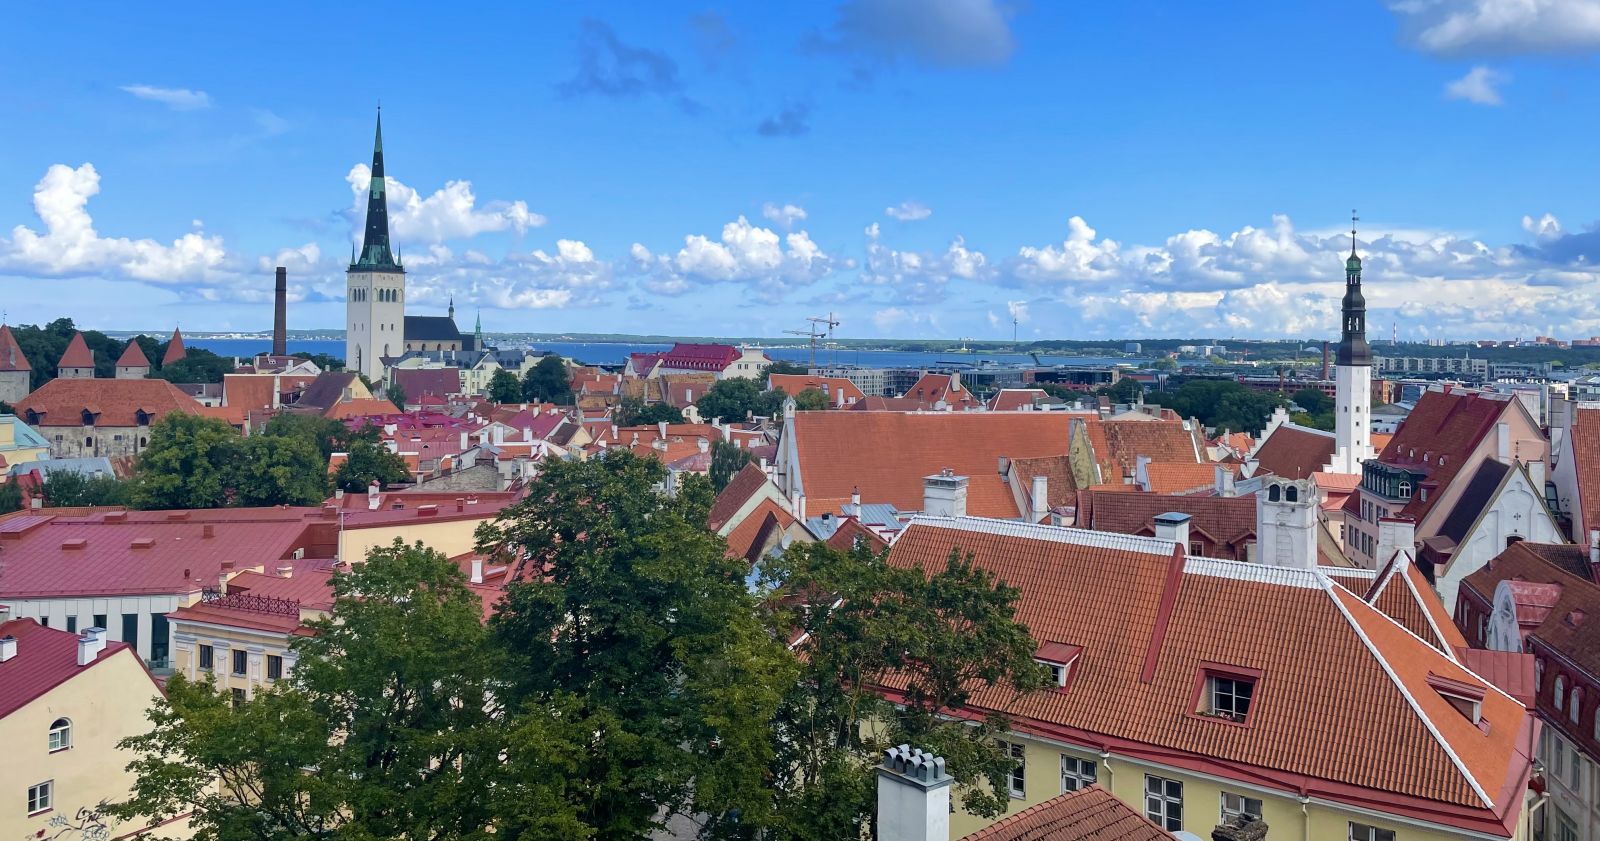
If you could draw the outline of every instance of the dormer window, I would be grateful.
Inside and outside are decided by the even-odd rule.
[[[1196,704],[1196,712],[1201,715],[1237,724],[1247,723],[1253,705],[1260,674],[1258,670],[1224,666],[1203,668],[1200,695]]]
[[[1056,689],[1064,689],[1070,681],[1083,647],[1057,642],[1047,642],[1038,649],[1034,659],[1049,669],[1052,683]]]
[[[1402,499],[1410,499],[1412,495],[1412,486],[1410,482],[1402,479],[1398,484],[1397,489],[1397,498]]]

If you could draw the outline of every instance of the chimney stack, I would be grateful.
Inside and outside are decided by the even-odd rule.
[[[106,647],[106,629],[96,627],[87,629],[78,640],[77,655],[77,663],[80,667],[90,665]]]
[[[1311,480],[1284,480],[1269,476],[1268,483],[1257,494],[1257,537],[1252,560],[1266,565],[1290,567],[1301,569],[1314,569],[1318,562],[1319,503],[1315,485]]]
[[[1226,465],[1218,464],[1214,469],[1215,479],[1214,483],[1215,495],[1219,497],[1237,497],[1236,477],[1233,471]]]
[[[279,357],[287,355],[286,346],[286,268],[279,265],[276,269],[274,307],[274,323],[272,349],[272,355]]]
[[[484,583],[484,560],[480,557],[473,557],[471,561],[470,583],[480,585]]]
[[[1377,564],[1381,565],[1389,562],[1397,552],[1405,551],[1411,559],[1415,560],[1415,522],[1411,517],[1398,516],[1380,518],[1379,524]]]
[[[1330,378],[1330,342],[1325,340],[1322,344],[1322,356],[1321,379],[1325,381]]]
[[[967,513],[968,477],[956,475],[950,468],[944,468],[941,472],[924,478],[924,500],[923,513],[936,516],[957,517],[965,517]]]
[[[877,817],[879,841],[947,841],[950,836],[950,792],[953,779],[946,771],[943,758],[903,744],[885,751],[883,761],[877,769]]]
[[[13,636],[9,635],[0,639],[0,662],[5,662],[15,657],[17,653],[17,639]]]
[[[1037,523],[1049,512],[1048,493],[1048,477],[1041,474],[1033,476],[1031,480],[1030,521]]]
[[[1154,517],[1154,529],[1156,538],[1175,542],[1184,553],[1188,554],[1190,525],[1191,516],[1180,512],[1169,512]]]

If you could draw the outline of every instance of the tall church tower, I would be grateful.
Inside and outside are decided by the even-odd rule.
[[[1352,226],[1352,250],[1346,262],[1346,287],[1342,303],[1342,337],[1337,351],[1335,372],[1336,390],[1335,453],[1325,471],[1333,473],[1360,474],[1362,462],[1377,456],[1371,444],[1371,352],[1365,336],[1366,309],[1361,287],[1362,263],[1356,252],[1356,230]]]
[[[346,370],[363,374],[374,381],[383,374],[382,357],[399,355],[404,352],[405,279],[403,267],[391,251],[388,228],[380,112],[375,138],[364,239],[360,255],[350,264],[347,274]]]

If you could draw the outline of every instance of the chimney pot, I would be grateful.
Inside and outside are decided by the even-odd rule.
[[[1156,538],[1175,542],[1186,555],[1189,549],[1190,515],[1179,512],[1169,512],[1154,517],[1154,529]]]
[[[1030,492],[1030,510],[1033,522],[1038,522],[1049,509],[1048,496],[1048,477],[1042,474],[1032,477]]]
[[[80,667],[90,665],[106,647],[106,631],[102,628],[89,628],[79,637],[77,652],[77,663]]]
[[[484,562],[482,558],[474,557],[471,561],[471,569],[470,582],[473,584],[484,584]]]
[[[287,579],[292,577],[293,573],[293,566],[285,564],[276,567],[276,572],[278,577]]]
[[[885,751],[883,760],[877,770],[877,794],[878,838],[882,841],[947,841],[950,834],[950,792],[953,779],[946,771],[944,758],[902,744]]]

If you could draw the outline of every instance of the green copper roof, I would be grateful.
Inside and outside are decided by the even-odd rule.
[[[380,112],[376,129],[366,222],[363,244],[360,253],[350,266],[350,270],[371,271],[404,271],[391,250],[388,230]]]

